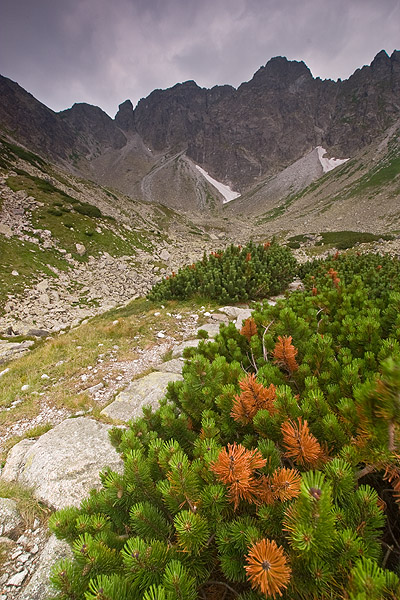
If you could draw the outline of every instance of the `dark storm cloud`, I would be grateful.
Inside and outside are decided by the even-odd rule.
[[[80,101],[99,105],[111,115],[116,112],[118,104],[128,97],[135,103],[156,88],[164,88],[191,78],[204,87],[228,83],[236,86],[248,79],[273,56],[283,55],[296,60],[304,60],[315,76],[326,78],[346,78],[358,67],[370,62],[379,50],[384,49],[391,53],[398,43],[400,19],[400,0],[112,0],[2,0],[0,11],[0,72],[13,79],[54,110],[60,110]]]

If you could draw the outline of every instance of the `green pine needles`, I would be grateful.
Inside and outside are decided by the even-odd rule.
[[[296,262],[291,252],[288,248],[280,246],[275,241],[260,246],[251,242],[244,247],[232,245],[225,250],[211,253],[208,257],[204,253],[203,260],[182,268],[177,273],[173,273],[154,286],[148,296],[150,300],[159,301],[178,299],[187,299],[197,295],[214,299],[222,304],[230,302],[241,302],[263,298],[269,295],[278,294],[284,290],[295,275],[297,267]]]
[[[298,291],[273,306],[259,304],[241,333],[233,325],[222,326],[215,341],[202,340],[197,349],[187,349],[182,381],[171,384],[158,410],[145,409],[142,418],[131,423],[128,429],[112,428],[111,440],[124,459],[124,473],[102,472],[102,490],[92,492],[79,508],[66,508],[51,516],[50,529],[73,546],[73,561],[62,560],[52,570],[57,600],[190,600],[201,599],[252,600],[281,597],[287,600],[395,600],[400,597],[400,508],[400,282],[398,261],[385,257],[358,257],[354,255],[304,266],[305,291]]]

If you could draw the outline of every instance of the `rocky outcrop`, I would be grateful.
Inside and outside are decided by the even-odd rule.
[[[108,434],[109,426],[84,417],[73,419],[67,419],[43,435],[37,440],[23,440],[14,446],[10,452],[1,475],[2,481],[15,481],[33,489],[37,499],[56,509],[71,505],[79,506],[82,499],[95,487],[100,487],[99,472],[106,466],[114,470],[122,471],[122,461],[109,441]]]

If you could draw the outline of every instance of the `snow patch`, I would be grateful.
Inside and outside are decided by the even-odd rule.
[[[200,166],[196,165],[196,167],[205,178],[221,193],[225,200],[223,202],[224,204],[239,197],[241,194],[234,191],[228,186],[219,182],[212,177],[203,169]]]
[[[332,170],[338,166],[348,161],[350,158],[343,159],[329,158],[325,158],[326,151],[323,147],[319,146],[317,148],[319,160],[322,166],[324,174]]]

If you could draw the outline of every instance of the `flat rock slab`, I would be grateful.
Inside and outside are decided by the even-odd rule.
[[[101,487],[99,472],[107,466],[119,472],[123,472],[123,462],[109,441],[108,432],[111,426],[103,424],[87,418],[81,417],[73,419],[67,419],[43,435],[37,440],[24,440],[14,446],[9,453],[0,479],[7,481],[16,481],[32,488],[35,496],[49,506],[58,509],[71,505],[79,506],[81,501],[88,495],[91,489]]]
[[[72,558],[72,551],[69,545],[64,540],[58,540],[53,534],[47,542],[40,556],[34,573],[28,583],[18,597],[18,600],[44,600],[50,596],[55,594],[55,591],[49,580],[51,569],[55,562],[62,558]]]
[[[216,336],[219,332],[220,328],[220,324],[218,323],[209,323],[203,325],[199,327],[197,331],[202,330],[206,330],[210,338],[212,338]]]
[[[224,307],[220,307],[218,310],[222,313],[227,316],[231,319],[237,319],[240,314],[242,310],[248,310],[248,306],[244,307],[230,306],[226,306]]]
[[[172,357],[174,358],[181,357],[183,353],[183,351],[187,348],[197,348],[200,342],[200,339],[194,339],[192,340],[188,340],[176,346],[172,349]]]
[[[113,419],[117,419],[121,421],[126,422],[142,416],[142,408],[148,405],[157,410],[160,401],[165,395],[167,389],[168,383],[184,379],[180,374],[157,371],[132,382],[129,386],[116,397],[115,401],[102,410],[102,414]]]
[[[184,360],[180,358],[176,358],[165,362],[160,364],[155,367],[156,370],[160,372],[169,373],[181,374],[184,363]]]

